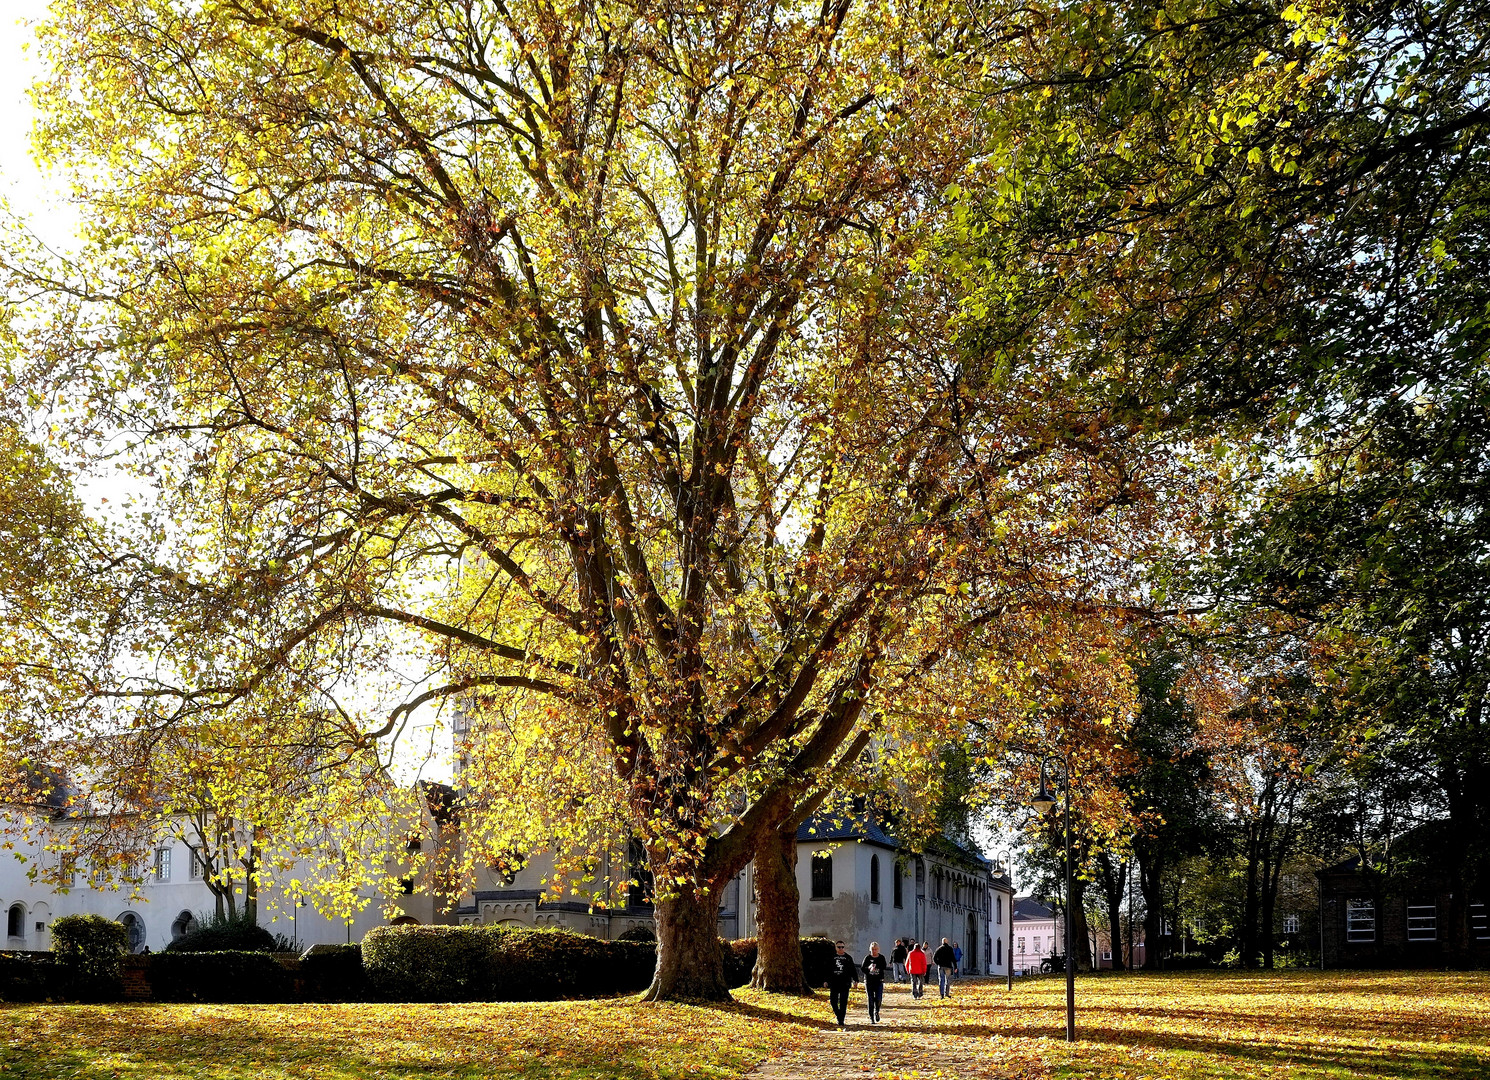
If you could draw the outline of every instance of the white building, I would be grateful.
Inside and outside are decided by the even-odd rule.
[[[1020,897],[1013,901],[1014,970],[1016,974],[1039,974],[1043,960],[1060,952],[1060,924],[1052,908],[1030,897]]]
[[[93,913],[119,922],[128,928],[132,952],[157,951],[193,928],[199,915],[216,910],[216,899],[202,878],[201,865],[186,844],[176,837],[161,837],[148,853],[143,880],[132,886],[93,888],[78,873],[65,885],[32,880],[33,867],[59,872],[62,857],[53,849],[66,846],[65,832],[78,828],[78,820],[67,811],[67,796],[60,783],[54,783],[30,813],[50,818],[40,833],[23,827],[23,810],[0,811],[12,857],[0,860],[0,909],[6,913],[6,951],[43,951],[51,948],[50,926],[58,917]],[[271,885],[258,891],[259,924],[305,947],[315,944],[359,941],[369,929],[388,924],[378,897],[349,921],[325,916],[303,900]],[[432,922],[436,917],[434,900],[428,896],[410,895],[398,901],[401,913],[394,921]]]
[[[939,944],[943,937],[963,949],[962,971],[967,974],[1004,974],[1007,960],[1012,890],[1007,875],[980,855],[939,835],[920,852],[907,852],[867,814],[854,821],[817,818],[799,828],[797,869],[803,936],[818,934],[844,939],[851,954],[857,958],[866,954],[872,941],[889,954],[897,937]],[[753,889],[748,869],[743,876],[741,893],[745,898],[740,937],[756,935]]]

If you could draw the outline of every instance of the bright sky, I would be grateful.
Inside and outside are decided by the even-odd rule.
[[[77,217],[65,203],[66,184],[40,172],[30,154],[30,132],[34,115],[26,89],[42,72],[31,23],[45,18],[50,0],[0,0],[0,91],[0,193],[14,212],[28,221],[32,229],[52,246],[71,247]]]

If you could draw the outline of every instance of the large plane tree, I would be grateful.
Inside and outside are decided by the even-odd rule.
[[[151,596],[85,672],[112,725],[155,731],[246,700],[270,683],[317,698],[339,741],[385,746],[419,707],[459,700],[472,720],[472,812],[487,802],[497,826],[466,820],[476,847],[510,842],[516,790],[551,841],[611,822],[641,841],[656,893],[659,953],[653,998],[726,995],[715,935],[720,894],[765,838],[812,802],[898,715],[887,702],[1003,609],[1077,595],[1092,604],[1127,583],[1092,567],[1141,526],[1102,512],[1148,502],[1178,467],[1163,449],[1129,453],[1145,421],[1103,406],[1106,372],[1049,358],[1021,370],[988,363],[953,331],[955,308],[924,243],[982,135],[938,70],[949,20],[937,6],[846,0],[815,4],[480,0],[63,0],[49,31],[41,149],[75,164],[91,245],[73,267],[27,273],[48,299],[24,376],[52,388],[50,417],[81,465],[121,462],[145,485],[148,522],[99,565]],[[408,668],[411,649],[425,658],[413,687],[373,716],[346,688]]]

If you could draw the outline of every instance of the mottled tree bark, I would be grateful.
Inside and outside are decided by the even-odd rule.
[[[796,826],[775,831],[762,841],[754,856],[754,876],[757,906],[757,958],[751,979],[751,987],[791,995],[809,993],[803,968],[800,941],[800,893],[796,877],[797,854]]]
[[[652,984],[643,996],[643,1001],[694,1000],[730,1001],[718,935],[719,889],[712,889],[707,892],[686,889],[679,894],[654,901],[657,938],[657,961]]]

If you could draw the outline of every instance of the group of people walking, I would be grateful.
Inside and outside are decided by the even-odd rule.
[[[845,941],[837,940],[827,981],[831,1005],[839,1027],[845,1027],[850,990],[861,980],[865,985],[870,1023],[879,1024],[886,976],[891,973],[897,983],[909,977],[913,999],[922,997],[929,968],[936,967],[941,998],[951,995],[951,982],[960,967],[961,949],[944,937],[933,952],[930,944],[897,939],[890,958],[883,955],[877,942],[871,942],[869,954],[857,964],[847,952]]]

